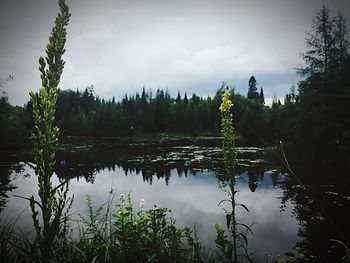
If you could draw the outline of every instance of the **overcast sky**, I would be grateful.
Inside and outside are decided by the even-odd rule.
[[[72,14],[68,29],[67,51],[64,57],[66,64],[60,84],[61,89],[83,89],[89,85],[94,85],[96,93],[107,100],[113,96],[119,99],[126,93],[140,92],[143,86],[149,89],[167,88],[174,97],[179,89],[181,93],[204,95],[213,95],[223,81],[235,87],[237,91],[245,95],[247,91],[249,77],[254,74],[259,86],[263,86],[266,98],[275,95],[282,98],[293,84],[297,84],[298,80],[294,69],[303,62],[300,55],[305,48],[305,33],[311,30],[313,16],[325,4],[330,7],[334,16],[339,10],[346,16],[348,28],[350,17],[350,0],[344,0],[198,0],[66,0]],[[38,58],[43,54],[58,8],[56,0],[0,0],[0,77],[2,81],[12,74],[14,79],[3,84],[11,103],[22,105],[29,100],[28,91],[33,90],[37,91],[41,84],[38,66]]]

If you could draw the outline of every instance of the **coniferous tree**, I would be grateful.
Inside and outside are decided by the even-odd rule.
[[[265,100],[264,96],[263,87],[261,87],[259,96],[259,100],[260,104],[265,104]]]
[[[180,91],[178,91],[177,97],[175,101],[177,102],[175,103],[180,103],[181,102],[181,98]]]
[[[309,76],[312,74],[320,73],[327,74],[329,73],[329,69],[333,55],[334,49],[333,49],[335,42],[333,31],[334,27],[334,20],[330,16],[330,11],[324,4],[320,13],[319,11],[313,20],[313,32],[308,32],[306,40],[307,51],[303,54],[303,58],[307,66],[303,68],[299,69],[299,73],[303,76]]]
[[[147,97],[145,89],[145,87],[143,87],[141,97],[137,111],[137,114],[140,115],[144,114],[145,111],[147,107],[148,101],[147,102]],[[141,126],[144,127],[144,125]]]
[[[250,99],[259,100],[259,95],[257,91],[257,82],[254,76],[251,76],[248,83],[248,90],[247,97]]]
[[[187,94],[185,91],[184,99],[185,100],[183,100],[186,105],[188,102]]]
[[[341,69],[343,68],[346,62],[347,57],[349,53],[349,41],[347,37],[347,33],[346,22],[344,16],[339,12],[335,18],[334,21],[335,25],[334,26],[334,30],[333,34],[334,40],[335,52],[334,57],[336,66]]]
[[[346,141],[350,139],[346,126],[346,117],[349,113],[348,107],[349,101],[347,93],[349,89],[349,79],[347,79],[348,73],[345,69],[349,59],[348,51],[350,46],[347,40],[345,21],[341,13],[335,18],[331,18],[329,9],[323,6],[321,11],[318,13],[313,21],[313,32],[308,34],[306,40],[307,49],[303,56],[306,66],[299,70],[299,74],[305,78],[299,85],[298,107],[299,109],[299,128],[298,133],[303,145],[313,144],[313,147],[321,147],[328,152],[338,149],[343,148],[342,144],[347,144]]]

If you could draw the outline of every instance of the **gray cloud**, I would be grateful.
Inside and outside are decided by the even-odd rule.
[[[282,1],[273,0],[261,1],[226,0],[212,1],[156,1],[123,1],[111,0],[97,1],[89,0],[81,1],[66,1],[71,9],[72,17],[68,30],[67,51],[65,55],[66,65],[61,84],[61,88],[82,88],[93,83],[97,93],[106,98],[117,97],[140,90],[143,85],[153,89],[168,87],[171,93],[175,94],[178,90],[207,95],[213,94],[223,81],[235,85],[238,91],[245,94],[249,77],[254,73],[260,85],[264,86],[265,94],[270,97],[275,93],[282,97],[290,85],[297,82],[294,68],[302,62],[300,55],[304,48],[305,32],[311,29],[312,19],[323,3],[331,7],[332,11],[341,10],[349,22],[350,6],[349,2],[340,0]],[[24,104],[28,99],[28,91],[39,89],[40,83],[37,59],[43,53],[54,18],[57,12],[57,3],[53,0],[36,0],[32,1],[18,0],[2,0],[0,12],[0,31],[2,38],[0,45],[0,77],[12,74],[16,77],[11,83],[5,83],[10,101],[16,104]]]

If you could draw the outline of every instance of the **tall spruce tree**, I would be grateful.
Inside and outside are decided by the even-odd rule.
[[[257,91],[257,82],[254,76],[251,76],[248,83],[248,90],[247,97],[250,99],[259,100],[259,95]]]
[[[347,32],[346,23],[344,16],[339,12],[335,18],[334,21],[334,29],[333,33],[334,41],[334,65],[337,71],[338,69],[343,70],[346,63],[346,60],[349,54],[349,41],[347,36]]]
[[[349,115],[349,107],[345,106],[349,104],[348,94],[349,84],[348,73],[346,69],[349,62],[349,44],[347,40],[346,30],[344,17],[340,14],[334,18],[330,17],[330,12],[328,8],[323,6],[321,11],[317,13],[313,21],[313,29],[312,33],[308,33],[306,39],[306,51],[303,56],[306,66],[298,71],[305,79],[299,83],[299,108],[300,112],[299,119],[299,137],[304,139],[303,146],[307,143],[312,143],[314,147],[321,147],[328,152],[332,150],[337,151],[342,148],[350,138],[346,123]]]
[[[175,101],[177,102],[175,103],[180,103],[181,102],[181,98],[180,91],[178,91],[177,97]]]
[[[261,87],[259,96],[259,100],[260,104],[265,104],[264,93],[263,91],[263,87]]]
[[[331,62],[334,57],[334,50],[335,38],[333,33],[334,31],[334,19],[330,17],[330,11],[324,4],[320,12],[318,12],[313,20],[313,25],[312,27],[313,31],[308,33],[306,39],[306,43],[307,51],[303,54],[303,58],[306,64],[306,67],[300,69],[299,74],[303,76],[309,76],[316,73],[327,74],[329,73]]]

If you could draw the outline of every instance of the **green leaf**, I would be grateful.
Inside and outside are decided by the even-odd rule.
[[[220,225],[217,223],[214,224],[215,229],[218,234],[221,233],[223,233],[224,232],[224,228]]]
[[[295,254],[291,252],[285,252],[284,255],[286,255],[286,256],[294,258],[295,256]]]
[[[231,216],[232,215],[228,214],[226,216],[226,225],[228,229],[230,228]]]
[[[219,206],[224,202],[230,202],[231,204],[232,201],[228,199],[223,199],[225,200],[221,200],[218,205]]]
[[[237,225],[240,225],[246,228],[246,230],[248,230],[253,236],[254,234],[250,227],[245,224],[241,223],[237,223]]]
[[[32,197],[28,198],[30,197],[28,197],[17,195],[14,194],[13,196],[24,199],[29,201],[33,200],[32,201],[42,209],[43,209],[42,205]]]
[[[243,204],[236,204],[242,207],[248,212],[249,212],[249,211],[247,207],[248,206],[246,206]]]
[[[248,240],[245,234],[243,233],[239,233],[239,234],[243,239],[246,245],[248,245]]]

